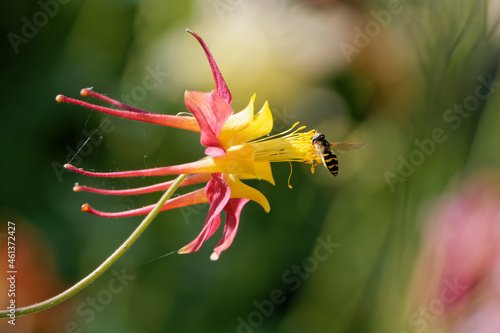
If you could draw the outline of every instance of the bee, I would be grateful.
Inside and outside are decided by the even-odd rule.
[[[315,147],[319,155],[321,155],[323,164],[330,172],[333,176],[337,176],[339,168],[337,155],[333,151],[332,147],[340,151],[349,151],[355,149],[361,148],[365,145],[364,143],[350,142],[339,142],[331,143],[326,140],[325,135],[318,132],[312,137],[312,143]]]

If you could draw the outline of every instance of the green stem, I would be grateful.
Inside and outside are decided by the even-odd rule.
[[[144,219],[141,223],[120,247],[115,250],[103,263],[87,276],[83,279],[65,291],[58,295],[45,301],[28,306],[16,309],[15,312],[16,317],[27,314],[38,312],[51,307],[60,303],[71,297],[97,279],[101,275],[115,262],[120,258],[127,249],[132,245],[151,223],[165,203],[172,195],[186,177],[188,175],[180,175],[173,184],[162,196],[154,208]],[[0,311],[0,318],[6,317],[10,314],[10,310]]]

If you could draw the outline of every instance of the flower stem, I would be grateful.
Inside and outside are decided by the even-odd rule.
[[[185,173],[176,178],[175,182],[172,185],[162,196],[154,208],[144,219],[140,224],[121,246],[116,249],[103,263],[87,276],[83,279],[65,291],[58,295],[45,301],[28,306],[15,309],[15,315],[18,316],[38,312],[51,307],[60,303],[71,297],[94,281],[108,269],[111,265],[117,261],[129,247],[133,244],[149,225],[160,211],[163,206],[187,176]],[[9,316],[8,315],[12,313],[8,310],[0,311],[0,318]]]

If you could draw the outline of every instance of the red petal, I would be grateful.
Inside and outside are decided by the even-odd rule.
[[[165,182],[161,183],[143,187],[127,189],[119,190],[112,190],[102,189],[84,186],[76,184],[73,189],[76,192],[84,191],[102,194],[113,195],[134,195],[154,192],[157,191],[166,190],[171,187],[175,180]],[[208,182],[212,177],[208,174],[198,174],[189,176],[182,182],[180,186],[185,186],[199,183],[204,182]]]
[[[94,172],[81,169],[65,163],[64,168],[84,175],[98,177],[140,177],[151,176],[172,175],[185,173],[186,174],[202,173],[213,172],[213,168],[216,163],[211,159],[203,159],[196,161],[178,165],[138,170],[111,172]]]
[[[141,121],[156,124],[172,127],[194,131],[198,132],[199,128],[195,118],[187,116],[177,116],[147,112],[143,111],[127,111],[110,108],[89,103],[61,95],[56,95],[56,101],[60,103],[66,102],[78,105],[111,115],[118,116],[123,118]]]
[[[113,99],[109,97],[93,91],[93,88],[85,88],[81,89],[80,94],[82,97],[91,96],[102,100],[116,106],[126,110],[131,111],[148,114],[150,112],[128,105]]]
[[[217,229],[220,224],[220,214],[230,199],[230,195],[231,193],[229,185],[221,178],[219,174],[212,174],[212,179],[207,183],[206,192],[207,199],[210,204],[210,208],[203,228],[199,235],[191,242],[177,252],[181,254],[186,253],[191,253],[197,251],[201,246]]]
[[[224,229],[223,235],[221,239],[215,248],[213,253],[210,257],[211,260],[216,260],[220,257],[221,252],[229,248],[233,241],[237,231],[239,223],[240,215],[242,209],[249,199],[241,199],[231,198],[228,203],[224,209],[226,212],[226,223]]]
[[[230,106],[219,96],[213,91],[209,93],[190,91],[186,91],[185,96],[185,103],[188,109],[192,112],[196,119],[200,128],[200,140],[201,144],[207,147],[205,154],[212,156],[221,156],[225,154],[225,151],[219,143],[218,136],[226,121],[234,112]]]
[[[161,209],[161,211],[177,208],[188,206],[201,203],[207,202],[206,194],[204,189],[203,188],[174,198],[167,201]],[[105,212],[99,211],[91,207],[87,204],[82,205],[82,211],[91,213],[98,216],[115,218],[142,215],[148,214],[156,205],[156,204],[151,205],[131,210],[119,212]]]
[[[231,104],[232,100],[232,96],[218,67],[212,55],[207,46],[201,37],[188,29],[186,31],[188,32],[196,38],[204,50],[206,54],[209,63],[213,74],[216,86],[216,92],[227,104]]]

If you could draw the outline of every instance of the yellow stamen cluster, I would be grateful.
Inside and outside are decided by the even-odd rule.
[[[280,162],[287,162],[291,161],[296,162],[303,162],[308,163],[321,162],[321,156],[319,156],[312,142],[312,138],[315,133],[315,129],[308,132],[298,132],[306,128],[303,126],[293,130],[299,123],[295,123],[289,130],[272,136],[266,137],[249,142],[249,143],[253,148],[255,161]]]

